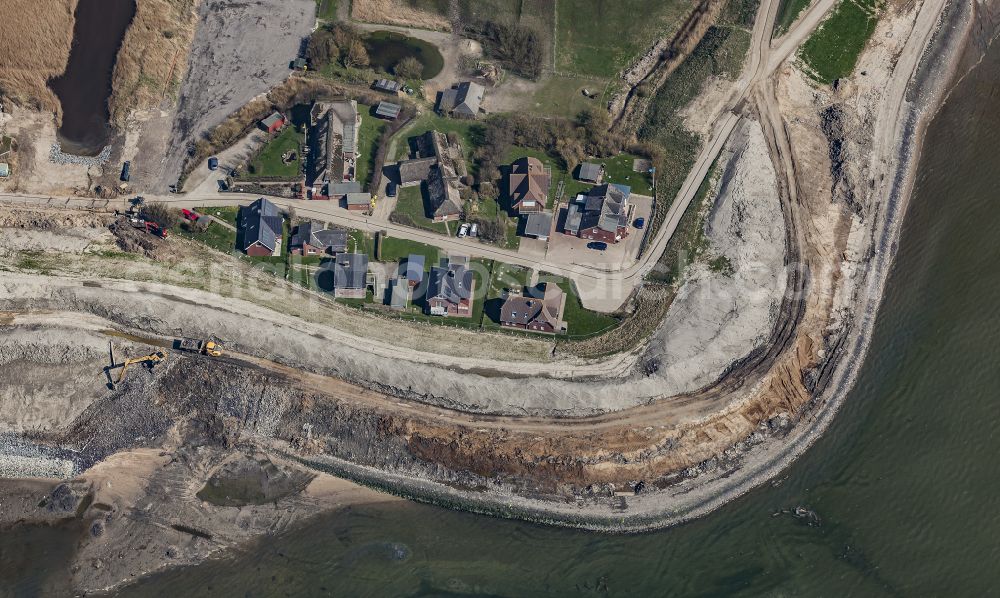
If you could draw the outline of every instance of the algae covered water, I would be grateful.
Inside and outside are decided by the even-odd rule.
[[[977,69],[958,86],[930,128],[898,255],[868,357],[854,390],[830,429],[781,479],[698,521],[661,532],[632,536],[609,536],[498,520],[410,503],[350,509],[318,519],[300,531],[259,542],[241,554],[156,576],[120,592],[121,596],[225,595],[256,596],[427,596],[630,595],[971,596],[995,594],[1000,572],[994,564],[1000,554],[1000,480],[996,475],[1000,446],[998,392],[1000,385],[1000,268],[996,243],[1000,205],[1000,46],[996,46]],[[815,512],[817,518],[797,517],[790,511],[801,505]]]

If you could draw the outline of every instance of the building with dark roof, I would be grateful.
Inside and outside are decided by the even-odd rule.
[[[278,209],[273,203],[263,197],[248,206],[241,206],[238,214],[237,239],[238,248],[248,255],[256,257],[273,256],[281,256],[281,248],[283,228],[283,218]]]
[[[430,272],[426,297],[429,314],[434,315],[456,317],[471,317],[475,286],[475,279],[472,272],[466,264],[453,262],[444,267],[433,267]]]
[[[431,169],[428,179],[428,189],[431,212],[428,217],[437,222],[456,220],[461,216],[463,205],[459,188],[459,178],[451,167],[440,163]]]
[[[622,185],[605,184],[592,188],[587,194],[581,195],[582,201],[569,205],[564,226],[564,233],[585,239],[614,244],[628,235],[628,220],[630,211],[628,200],[630,188]]]
[[[376,108],[375,112],[376,116],[390,120],[394,120],[398,117],[401,110],[401,106],[390,102],[380,101]]]
[[[362,190],[360,182],[356,181],[348,181],[346,182],[339,182],[337,183],[331,182],[327,184],[325,189],[327,197],[333,201],[338,201],[344,198],[351,193],[360,193]]]
[[[602,182],[605,172],[603,164],[597,164],[588,162],[584,162],[579,166],[578,180],[595,184],[599,184]]]
[[[306,165],[306,184],[313,189],[314,195],[318,194],[323,184],[354,181],[356,174],[357,149],[361,118],[355,99],[332,102],[316,102],[310,112],[310,127],[307,134],[308,144],[308,153]]]
[[[568,328],[562,318],[566,297],[562,290],[554,283],[542,283],[537,287],[527,290],[523,295],[509,294],[501,307],[500,320],[501,326],[522,329],[545,333],[565,332]]]
[[[480,84],[473,82],[463,82],[441,93],[438,105],[438,112],[458,118],[474,119],[478,117],[485,94],[485,88]]]
[[[553,218],[552,214],[547,212],[536,212],[528,215],[525,222],[524,231],[524,236],[531,236],[543,240],[547,240],[551,233]]]
[[[346,252],[348,236],[346,229],[322,229],[318,223],[310,221],[298,225],[292,235],[289,245],[289,250],[292,254],[309,256],[320,255],[325,253],[332,254]]]
[[[512,163],[508,177],[508,190],[512,208],[519,213],[530,213],[543,211],[546,206],[551,177],[550,170],[545,167],[541,161],[533,157],[522,157]]]
[[[407,282],[409,287],[417,287],[423,282],[425,275],[425,256],[422,254],[409,254],[406,260],[404,268],[403,277]]]
[[[375,81],[373,88],[379,91],[392,94],[398,94],[403,86],[398,81],[381,78]]]
[[[317,274],[317,284],[321,290],[332,293],[336,298],[348,298],[361,299],[365,298],[368,284],[368,258],[366,254],[360,253],[340,253],[335,256],[333,260],[324,264]]]
[[[418,185],[429,178],[430,170],[438,161],[437,157],[433,157],[418,158],[399,162],[397,166],[400,183],[400,186],[404,187]]]

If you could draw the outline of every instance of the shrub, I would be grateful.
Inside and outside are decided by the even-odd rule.
[[[143,206],[142,211],[143,219],[154,222],[161,227],[167,229],[174,227],[179,223],[179,218],[176,210],[161,202],[152,202]]]
[[[418,79],[422,77],[423,69],[423,65],[416,57],[408,56],[402,59],[395,65],[394,70],[395,75],[407,79]]]
[[[530,79],[536,79],[541,75],[544,53],[541,40],[534,30],[524,25],[497,23],[490,21],[478,21],[467,27],[467,33],[483,42],[485,52],[502,63],[509,69],[520,75]]]

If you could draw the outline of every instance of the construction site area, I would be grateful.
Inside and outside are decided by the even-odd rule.
[[[738,19],[710,1],[688,11],[629,68],[577,47],[575,64],[591,73],[620,71],[624,82],[597,137],[613,137],[605,156],[567,168],[561,154],[529,148],[530,131],[492,148],[500,128],[477,107],[473,84],[448,89],[451,114],[439,114],[422,92],[394,91],[411,129],[373,117],[383,100],[355,84],[323,82],[294,65],[299,42],[326,22],[310,1],[239,6],[225,15],[210,3],[172,3],[192,52],[188,74],[175,82],[179,102],[143,100],[117,130],[111,165],[45,162],[42,147],[58,137],[52,114],[19,105],[0,120],[0,131],[18,136],[20,165],[0,189],[0,474],[1,528],[22,521],[82,521],[87,529],[74,557],[73,591],[102,592],[161,568],[194,562],[344,505],[410,499],[492,515],[618,533],[655,529],[699,517],[774,477],[830,424],[864,355],[912,181],[911,157],[900,149],[919,143],[923,116],[941,92],[921,62],[940,22],[962,31],[972,27],[968,14],[945,12],[942,0],[925,0],[886,11],[855,58],[860,75],[825,85],[796,58],[836,3],[820,0],[804,8],[778,35],[779,1],[765,0],[744,15],[746,43],[733,71],[702,79],[699,92],[679,105],[676,122],[693,140],[689,169],[673,181],[660,155],[641,159],[635,129],[663,122],[668,98],[651,99],[720,19]],[[287,129],[307,136],[274,107],[320,105],[332,95],[347,114],[327,137],[324,175],[309,183],[312,197],[265,197],[226,188],[224,170]],[[401,190],[384,208],[396,156],[424,170],[409,183],[457,205],[457,213],[412,210],[403,223],[389,216],[418,194]],[[530,196],[513,216],[503,215],[500,187],[514,197],[491,154],[520,153]],[[546,237],[562,217],[547,193],[556,176],[583,224],[553,245]],[[248,49],[230,23],[248,23],[282,3],[281,25],[267,32],[283,50],[256,39]],[[435,31],[473,21],[463,2],[459,14],[417,14]],[[549,229],[517,248],[529,215],[549,208]],[[408,134],[454,149],[405,155]],[[427,288],[426,312],[406,309],[410,294]],[[324,30],[356,48],[359,30]],[[354,67],[334,62],[321,76],[350,76]],[[569,61],[556,46],[542,54],[551,66]],[[583,145],[587,132],[567,120],[565,131]],[[465,160],[480,179],[453,171],[452,163]],[[531,295],[546,279],[559,293]],[[458,212],[489,215],[458,225]],[[492,242],[475,235],[498,222]],[[533,307],[530,323],[510,306]],[[390,305],[403,284],[403,310]],[[600,172],[584,185],[584,164]],[[640,213],[625,208],[633,190]],[[379,2],[357,2],[362,16]],[[426,39],[458,35],[421,30]]]

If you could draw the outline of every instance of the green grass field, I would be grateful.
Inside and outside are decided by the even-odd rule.
[[[369,114],[370,106],[359,104],[358,109],[362,116],[360,129],[358,135],[358,156],[356,178],[364,190],[370,182],[371,172],[374,167],[379,141],[387,125],[386,121],[377,118]]]
[[[395,262],[406,259],[411,253],[425,256],[425,271],[429,271],[430,267],[438,265],[442,256],[442,252],[436,247],[415,241],[391,237],[387,237],[382,240],[381,249],[380,261],[385,262]]]
[[[782,0],[779,9],[776,20],[773,34],[775,37],[780,35],[787,31],[790,26],[802,12],[811,4],[811,0]]]
[[[282,162],[282,155],[286,152],[294,150],[297,154],[304,139],[302,134],[296,131],[295,126],[287,126],[267,143],[258,155],[251,163],[247,178],[280,177],[291,179],[301,175],[301,165],[300,156],[286,164]]]
[[[474,166],[471,159],[474,150],[481,142],[484,129],[482,124],[471,121],[441,117],[431,112],[426,112],[415,119],[397,134],[399,141],[396,146],[395,160],[406,159],[410,154],[410,140],[429,131],[434,130],[447,134],[453,132],[458,135],[466,160],[469,172],[474,174],[473,170]]]
[[[565,307],[563,317],[567,324],[567,338],[583,338],[593,336],[611,329],[620,323],[619,319],[612,316],[584,308],[573,282],[563,277],[550,274],[542,274],[539,278],[539,282],[549,282],[557,284],[566,294]]]
[[[852,73],[859,57],[876,26],[880,15],[885,5],[881,0],[841,0],[834,12],[812,35],[803,45],[800,51],[800,56],[817,81],[828,84],[837,79],[848,76]]]
[[[558,72],[610,78],[648,49],[656,38],[674,34],[697,3],[690,0],[559,0],[557,7],[557,22],[556,67]]]
[[[338,0],[317,0],[317,18],[326,21],[335,21],[337,17]]]
[[[449,234],[447,224],[434,222],[426,216],[426,210],[424,194],[422,189],[424,185],[401,188],[398,191],[397,203],[393,215],[392,221],[403,225],[415,227],[446,235]]]

